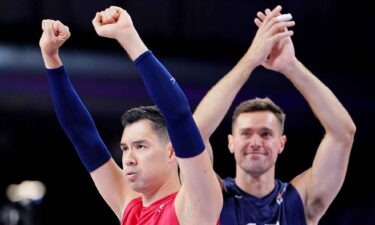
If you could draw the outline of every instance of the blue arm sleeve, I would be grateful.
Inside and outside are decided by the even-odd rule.
[[[183,158],[194,157],[204,151],[205,147],[201,136],[193,118],[188,102],[184,94],[175,80],[165,67],[158,61],[151,51],[147,51],[140,56],[135,61],[135,65],[140,73],[147,90],[149,94],[155,103],[160,109],[167,122],[167,128],[177,157]]]
[[[88,171],[91,172],[98,168],[109,160],[111,156],[98,133],[93,120],[74,89],[63,66],[56,69],[46,69],[46,73],[55,110],[60,124],[74,146],[82,162]]]

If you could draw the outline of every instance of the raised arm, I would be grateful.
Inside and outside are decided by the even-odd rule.
[[[328,87],[324,84],[307,69],[295,58],[282,72],[294,85],[304,97],[321,123],[325,130],[325,135],[318,148],[311,168],[300,176],[293,180],[292,182],[304,198],[306,216],[313,221],[318,221],[335,198],[341,188],[345,178],[350,154],[354,138],[356,128],[349,114]]]
[[[167,122],[167,127],[178,161],[184,180],[181,188],[175,200],[175,209],[180,224],[215,224],[218,220],[222,205],[222,196],[219,185],[211,165],[209,157],[193,118],[186,98],[175,80],[167,70],[145,46],[133,26],[130,18],[126,11],[117,7],[111,7],[102,13],[99,13],[93,21],[97,33],[101,36],[116,39],[126,51],[135,64],[140,73],[148,92],[153,100],[158,106],[162,112]],[[112,15],[112,19],[109,18],[105,15]]]
[[[70,36],[69,28],[59,21],[47,20],[43,20],[42,25],[43,32],[39,43],[44,61],[54,107],[60,124],[73,144],[82,162],[94,180],[95,184],[103,198],[119,218],[121,218],[122,211],[126,203],[125,200],[129,199],[129,195],[134,193],[127,189],[124,177],[120,169],[112,159],[109,152],[103,142],[89,113],[74,89],[62,64],[58,51],[63,44]]]
[[[291,31],[279,32],[280,29],[283,30],[294,25],[294,21],[278,22],[273,18],[280,13],[282,7],[278,6],[264,19],[264,24],[260,26],[253,40],[251,45],[245,54],[229,73],[228,73],[216,84],[211,89],[201,101],[194,113],[194,118],[200,131],[206,147],[210,154],[211,159],[213,159],[213,155],[209,139],[210,137],[217,128],[229,109],[235,97],[250,76],[255,67],[264,63],[275,44],[291,36],[294,33]]]
[[[293,84],[304,97],[324,128],[325,134],[318,148],[311,168],[295,178],[292,183],[301,195],[304,206],[308,224],[316,224],[327,209],[339,191],[344,181],[348,165],[349,157],[354,139],[356,128],[354,123],[348,113],[329,88],[325,85],[304,66],[295,56],[292,42],[290,38],[285,42],[279,44],[281,51],[275,52],[265,66],[270,69],[277,71],[285,75]],[[262,13],[258,13],[259,18],[258,23],[266,16]]]

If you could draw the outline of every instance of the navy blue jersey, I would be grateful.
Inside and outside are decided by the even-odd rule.
[[[234,178],[226,178],[224,181],[224,190],[223,194],[224,198],[224,204],[220,219],[220,225],[306,225],[304,210],[301,198],[295,188],[290,184],[275,180],[275,187],[273,191],[267,195],[261,198],[258,198],[248,194],[241,190],[235,183]]]

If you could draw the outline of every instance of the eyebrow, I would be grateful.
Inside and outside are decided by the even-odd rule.
[[[265,127],[260,129],[262,131],[267,131],[274,132],[273,129],[267,128],[269,127]]]
[[[134,141],[130,144],[140,144],[147,143],[147,141],[145,140],[136,140],[138,141]],[[120,147],[127,146],[127,144],[121,142],[120,145]]]
[[[274,132],[273,129],[267,127],[263,127],[258,130],[263,131],[267,131]],[[252,128],[240,128],[239,130],[240,132],[247,131],[254,131],[254,129]]]

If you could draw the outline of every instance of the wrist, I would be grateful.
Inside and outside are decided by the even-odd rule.
[[[298,68],[298,67],[300,64],[299,60],[295,57],[293,57],[293,59],[289,61],[284,64],[283,68],[281,68],[279,72],[283,74],[288,77],[289,76],[294,74],[294,70],[295,72]]]
[[[251,72],[258,66],[259,66],[259,64],[254,57],[253,58],[250,52],[247,52],[241,59],[239,62],[240,65],[244,65],[242,67],[247,69],[244,70]]]
[[[43,51],[42,50],[42,55],[45,66],[48,69],[54,69],[58,68],[62,66],[62,63],[60,58],[57,52],[55,53],[47,53]]]
[[[124,31],[119,33],[116,39],[125,50],[133,62],[136,59],[142,54],[148,50],[148,49],[143,42],[135,28],[132,26],[133,27],[128,27],[124,29]]]

